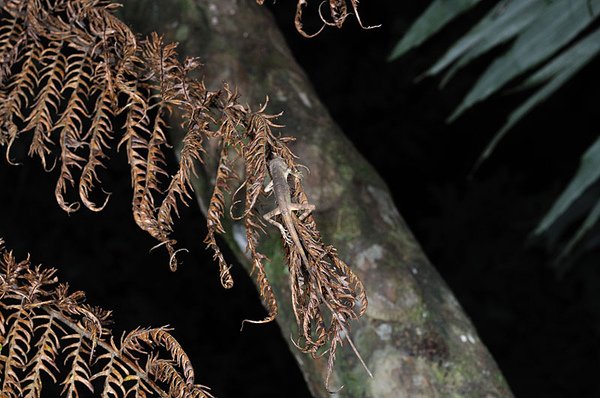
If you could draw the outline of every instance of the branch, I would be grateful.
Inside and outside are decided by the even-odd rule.
[[[285,112],[278,122],[285,125],[284,134],[298,137],[293,150],[312,171],[302,182],[312,203],[316,204],[315,217],[326,241],[336,246],[342,259],[352,267],[364,283],[369,301],[368,310],[361,320],[352,326],[352,339],[375,376],[370,379],[348,345],[339,350],[332,381],[333,386],[345,385],[339,396],[368,397],[511,396],[511,392],[492,358],[479,338],[473,326],[448,288],[426,257],[395,207],[386,185],[344,136],[319,101],[304,74],[294,60],[272,18],[252,0],[130,0],[123,11],[125,19],[143,34],[157,29],[169,39],[179,41],[181,54],[199,56],[204,62],[207,87],[220,87],[224,80],[237,86],[245,102],[258,105],[270,93],[270,113]],[[265,268],[281,307],[277,319],[285,336],[297,336],[297,329],[292,307],[287,267],[282,262],[284,255],[279,235],[275,229],[269,229],[269,240],[259,249],[272,260]],[[315,361],[292,348],[314,396],[329,397],[323,386],[327,365],[326,357]],[[193,181],[199,203],[205,214],[219,155],[209,147],[205,158],[206,172]],[[241,262],[250,270],[251,265],[244,253],[246,243],[234,238],[243,227],[224,222],[227,240]],[[172,130],[172,140],[177,150],[181,148],[183,135]]]

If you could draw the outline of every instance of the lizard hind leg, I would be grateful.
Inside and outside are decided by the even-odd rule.
[[[290,210],[297,211],[303,211],[303,213],[298,217],[299,221],[302,221],[307,217],[314,211],[315,207],[315,205],[311,204],[303,204],[293,203],[291,204],[290,205]]]
[[[277,208],[272,211],[263,215],[263,218],[271,224],[277,227],[279,230],[283,239],[285,240],[286,244],[290,245],[292,244],[292,240],[289,234],[285,228],[282,224],[274,220],[274,217],[281,214],[281,209]]]

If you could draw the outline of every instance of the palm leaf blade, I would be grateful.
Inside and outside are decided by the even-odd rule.
[[[593,59],[600,51],[600,29],[589,35],[574,46],[568,49],[530,77],[522,84],[522,88],[526,88],[541,84],[547,83],[530,97],[521,105],[510,114],[506,123],[502,128],[494,137],[486,147],[479,159],[475,168],[483,161],[489,157],[494,150],[498,143],[515,124],[519,121],[531,110],[549,97]]]
[[[512,39],[523,31],[539,13],[546,6],[544,2],[523,0],[515,0],[509,7],[506,2],[502,2],[494,8],[474,27],[451,47],[442,58],[435,63],[426,73],[426,75],[435,75],[454,63],[452,67],[443,80],[448,80],[456,71],[481,55],[501,44]]]
[[[591,0],[589,1],[559,1],[548,4],[547,8],[541,13],[517,39],[513,46],[504,54],[495,60],[479,79],[458,107],[450,117],[449,121],[455,120],[459,116],[467,109],[495,93],[510,81],[549,58],[573,39],[592,22],[596,19],[598,13],[593,14],[590,10],[600,9],[600,0]]]
[[[440,30],[449,22],[456,17],[471,8],[481,0],[437,0],[432,3],[418,20],[413,24],[400,42],[395,46],[388,60],[393,60],[401,56],[411,49],[421,44]]]
[[[598,221],[600,217],[600,201],[598,201],[571,239],[569,241],[561,253],[561,258],[565,257],[572,251],[575,246],[587,233]]]
[[[537,227],[534,233],[539,234],[543,233],[557,221],[559,217],[565,213],[569,208],[594,182],[600,178],[600,136],[585,153],[582,157],[578,171],[565,190],[561,194],[555,202],[550,210],[544,217]]]

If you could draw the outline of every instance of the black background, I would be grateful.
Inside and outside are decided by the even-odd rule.
[[[328,29],[315,39],[302,39],[293,29],[294,2],[281,1],[271,7],[294,53],[333,116],[353,142],[386,179],[398,207],[427,253],[467,312],[518,397],[592,397],[600,395],[596,376],[600,368],[600,275],[598,249],[581,254],[569,272],[559,277],[551,265],[556,254],[541,243],[527,241],[530,233],[575,172],[580,155],[598,135],[600,87],[594,73],[600,65],[597,58],[561,90],[517,125],[472,179],[466,178],[471,166],[513,106],[527,93],[499,94],[448,126],[444,121],[495,54],[490,54],[463,71],[441,92],[436,79],[413,81],[486,10],[486,5],[459,19],[425,45],[397,61],[386,62],[391,49],[424,6],[412,2],[370,0],[361,3],[363,22],[384,26],[364,32],[351,17],[341,31]],[[55,203],[53,195],[57,171],[47,174],[22,151],[15,155],[25,166],[0,166],[0,234],[20,257],[31,251],[34,262],[58,267],[61,279],[86,292],[90,303],[115,310],[116,334],[136,327],[170,324],[195,364],[198,382],[209,385],[219,397],[303,397],[309,394],[276,324],[248,326],[240,333],[241,320],[265,315],[252,284],[240,266],[234,267],[235,287],[227,292],[220,287],[217,267],[201,242],[205,234],[201,213],[195,205],[183,210],[176,234],[182,246],[191,250],[177,274],[169,272],[164,251],[147,252],[156,243],[136,226],[131,215],[129,174],[124,153],[114,153],[103,179],[104,189],[114,194],[101,214],[82,210],[68,217]],[[317,25],[306,19],[307,31]]]

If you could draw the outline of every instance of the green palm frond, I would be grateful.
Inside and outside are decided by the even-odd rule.
[[[442,75],[441,88],[462,68],[478,58],[501,45],[506,45],[507,49],[493,60],[448,119],[450,123],[474,105],[505,89],[511,83],[520,80],[519,89],[531,89],[531,94],[526,100],[511,111],[504,126],[499,130],[481,154],[476,166],[489,157],[505,134],[529,112],[553,94],[595,57],[600,53],[600,29],[596,23],[600,14],[600,0],[504,0],[495,5],[473,28],[451,46],[435,64],[425,72],[425,76]],[[470,10],[480,2],[473,0],[435,0],[410,28],[391,53],[390,60],[396,59],[433,36],[455,17]],[[580,169],[535,230],[534,234],[539,235],[556,226],[556,221],[562,216],[568,216],[569,210],[594,182],[600,180],[600,138],[583,154]],[[564,248],[562,255],[568,254],[572,249],[600,218],[600,201],[595,199],[599,204],[589,206],[586,217]]]
[[[539,224],[535,232],[536,234],[540,234],[547,230],[559,220],[579,198],[581,198],[585,193],[594,183],[600,179],[600,137],[587,150],[582,157],[579,168],[574,177],[555,202],[552,207]],[[600,216],[600,198],[596,198],[590,207],[589,211],[586,217],[575,233],[571,238],[563,250],[562,255],[568,254],[574,246],[595,224]]]
[[[480,2],[480,0],[454,0],[452,1],[434,1],[421,17],[417,20],[399,43],[395,47],[390,56],[390,60],[396,59],[411,49],[421,44],[449,23],[453,19]]]

